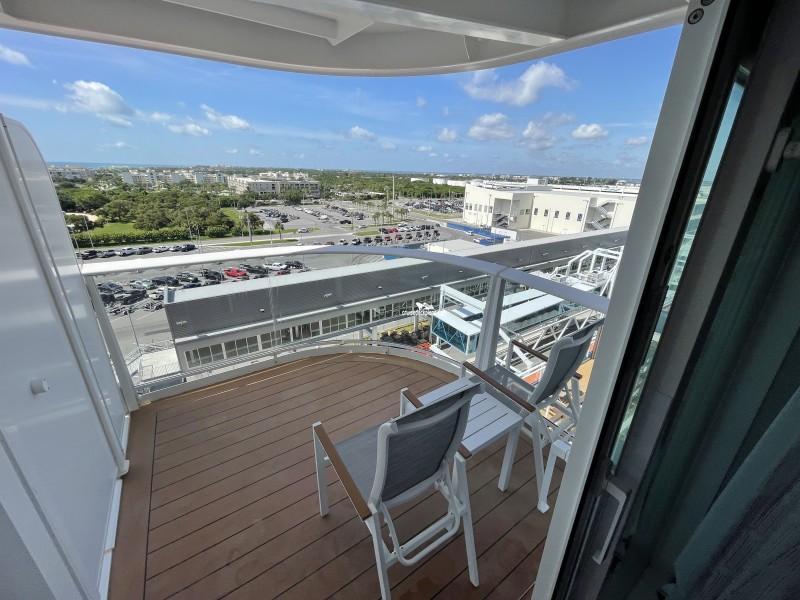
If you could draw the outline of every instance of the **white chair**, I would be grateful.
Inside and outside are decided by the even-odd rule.
[[[585,359],[596,331],[604,323],[602,318],[568,336],[558,339],[547,357],[518,341],[512,343],[547,362],[539,381],[531,385],[502,365],[494,365],[484,373],[502,384],[508,396],[518,404],[527,403],[529,411],[525,420],[531,428],[534,442],[534,456],[538,493],[538,509],[542,512],[548,511],[547,497],[557,456],[567,462],[575,430],[579,419],[582,401],[579,388],[577,370]],[[543,448],[551,446],[546,468],[543,457]]]
[[[476,385],[475,380],[465,374],[470,371],[483,380],[480,392],[473,395],[470,405],[468,421],[462,443],[466,451],[470,454],[476,453],[503,437],[507,437],[506,448],[498,484],[500,490],[505,491],[508,485],[517,445],[524,421],[532,408],[525,403],[520,406],[509,406],[488,392],[491,387],[497,388],[497,395],[505,396],[508,390],[487,376],[471,364],[465,363],[462,367],[462,378],[441,387],[417,398],[405,388],[401,390],[401,402],[400,409],[401,415],[428,405],[466,385]]]
[[[328,513],[327,487],[324,470],[327,465],[333,465],[360,518],[365,522],[372,536],[382,596],[386,600],[391,597],[387,569],[397,562],[410,567],[456,535],[463,520],[470,580],[477,588],[478,574],[464,457],[457,453],[467,425],[470,402],[481,387],[465,380],[462,385],[425,407],[354,435],[334,444],[319,422],[312,424],[320,511],[322,517]],[[400,541],[388,509],[426,493],[432,487],[440,492],[447,501],[447,513],[408,541]],[[393,547],[390,551],[381,535],[381,514],[387,525]]]

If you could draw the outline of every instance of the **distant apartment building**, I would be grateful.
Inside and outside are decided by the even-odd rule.
[[[82,179],[86,180],[94,177],[95,173],[93,169],[70,167],[55,167],[51,166],[47,168],[51,177],[58,177],[69,180]]]
[[[150,169],[145,171],[133,170],[122,171],[118,173],[124,182],[130,185],[149,187],[168,186],[180,183],[183,181],[190,181],[197,184],[201,184],[226,183],[227,176],[222,173],[209,173],[183,170],[181,171],[157,171]]]
[[[319,181],[298,177],[298,174],[293,174],[289,177],[273,177],[277,173],[261,173],[258,178],[235,175],[227,177],[227,186],[240,194],[249,191],[261,195],[274,194],[278,196],[291,190],[299,190],[304,196],[312,198],[319,198],[321,193]],[[289,175],[287,172],[280,175]]]
[[[467,224],[487,228],[498,228],[514,230],[527,230],[557,234],[565,234],[627,226],[630,222],[637,195],[618,192],[556,189],[552,186],[538,185],[532,183],[488,181],[468,183],[465,189],[463,219]]]
[[[446,185],[454,187],[465,187],[467,182],[463,180],[458,180],[443,178],[433,178],[432,183],[439,185]]]
[[[158,183],[158,178],[156,172],[151,170],[146,171],[130,170],[128,171],[121,171],[119,174],[124,183],[135,186],[156,187]]]

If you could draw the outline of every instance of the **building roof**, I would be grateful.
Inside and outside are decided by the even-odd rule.
[[[52,0],[3,0],[0,10],[0,26],[43,33],[149,49],[266,68],[336,75],[409,75],[454,72],[488,68],[535,59],[679,23],[687,8],[686,0],[657,0],[605,3],[601,8],[592,0],[576,0],[486,3],[443,0],[428,3],[403,0],[194,0],[72,0],[55,11]]]

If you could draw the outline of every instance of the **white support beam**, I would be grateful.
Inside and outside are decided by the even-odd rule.
[[[491,277],[488,293],[485,304],[485,311],[483,315],[481,331],[476,351],[475,365],[480,369],[485,370],[494,365],[500,328],[505,284],[505,280],[496,275]]]

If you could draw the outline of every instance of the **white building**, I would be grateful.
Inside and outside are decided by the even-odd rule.
[[[468,224],[486,228],[495,227],[516,230],[528,229],[540,232],[559,234],[578,233],[585,231],[628,226],[632,217],[636,196],[619,192],[579,191],[558,189],[548,186],[503,182],[468,183],[465,189],[463,219]]]
[[[291,190],[299,190],[306,196],[313,198],[319,198],[321,191],[320,185],[318,181],[309,179],[291,178],[261,178],[265,175],[272,175],[272,173],[261,173],[258,179],[250,177],[246,177],[234,175],[227,177],[227,181],[228,187],[234,189],[237,193],[241,194],[248,190],[260,195],[273,194],[278,196]]]

